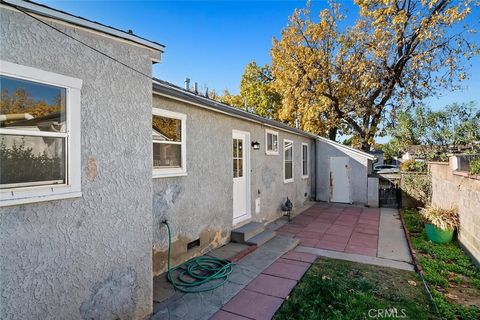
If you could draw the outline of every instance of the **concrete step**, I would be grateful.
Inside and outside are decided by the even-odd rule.
[[[235,229],[231,232],[231,240],[232,242],[243,243],[265,230],[263,224],[258,222],[251,222],[239,228]]]
[[[246,244],[253,245],[257,245],[255,246],[259,247],[276,236],[276,231],[266,230],[262,232],[251,238],[246,241]]]

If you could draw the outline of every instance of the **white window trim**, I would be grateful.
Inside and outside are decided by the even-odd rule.
[[[276,131],[269,129],[265,129],[265,151],[267,155],[279,155],[279,133]],[[268,150],[268,134],[276,135],[277,139],[277,151]]]
[[[187,116],[184,114],[162,109],[156,108],[152,108],[152,115],[156,115],[181,120],[182,139],[181,143],[181,159],[182,167],[178,168],[153,168],[153,155],[152,158],[153,178],[161,178],[172,177],[187,176],[186,150],[186,141],[187,137],[186,126],[186,122]],[[152,142],[152,155],[153,153],[153,140]]]
[[[308,179],[310,174],[310,159],[309,144],[307,143],[302,143],[301,152],[301,161],[302,171],[301,171],[303,180],[304,179]],[[307,175],[304,175],[304,165],[303,150],[304,146],[308,147],[307,148],[307,157],[306,161],[307,169]]]
[[[284,139],[283,140],[283,146],[282,150],[283,154],[283,175],[284,183],[289,183],[294,182],[294,145],[292,140]],[[292,154],[292,178],[290,179],[286,179],[285,174],[285,144],[289,142],[290,144],[291,142]]]
[[[52,185],[30,186],[0,190],[0,207],[63,199],[81,197],[81,110],[81,98],[80,93],[82,85],[82,80],[50,72],[35,68],[0,60],[0,74],[6,76],[52,85],[66,89],[67,102],[66,105],[67,122],[66,143],[66,183],[59,185]],[[12,129],[0,129],[0,133],[5,134],[14,134]],[[22,130],[15,130],[19,134]]]

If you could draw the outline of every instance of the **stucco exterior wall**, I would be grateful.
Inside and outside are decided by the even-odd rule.
[[[451,170],[448,163],[429,163],[429,171],[431,175],[432,183],[431,187],[432,189],[431,201],[432,205],[447,208],[454,206],[458,207],[460,219],[460,225],[458,239],[476,260],[477,264],[480,262],[480,180],[468,176],[466,172],[456,172]]]
[[[82,198],[77,198],[0,208],[0,319],[140,319],[148,316],[152,308],[152,281],[151,248],[152,244],[151,127],[151,80],[137,74],[28,17],[21,13],[2,7],[0,11],[0,59],[11,62],[82,79],[81,102],[81,122]],[[151,74],[151,58],[159,59],[159,53],[84,30],[49,21],[58,28],[147,74]]]
[[[317,164],[316,168],[317,172],[316,180],[317,186],[317,200],[322,201],[329,201],[330,193],[330,157],[350,157],[350,186],[352,198],[352,202],[356,204],[368,204],[368,175],[370,172],[369,160],[365,157],[328,143],[321,140],[317,140],[316,160]]]
[[[250,132],[251,140],[260,142],[260,150],[254,150],[249,145],[251,157],[251,221],[268,222],[281,216],[280,206],[287,196],[293,201],[296,208],[300,208],[312,197],[314,168],[313,162],[314,150],[314,140],[268,127],[279,132],[279,155],[265,155],[265,126],[233,117],[154,94],[153,107],[186,114],[186,137],[187,177],[153,178],[154,249],[154,273],[159,274],[166,269],[167,232],[161,221],[167,218],[172,228],[173,242],[173,263],[177,264],[193,256],[200,254],[225,243],[229,240],[233,220],[232,129]],[[294,183],[283,183],[283,156],[282,151],[283,139],[294,140]],[[309,143],[310,161],[310,177],[306,179],[301,178],[301,142]],[[185,244],[200,237],[200,246],[187,251]],[[260,213],[255,213],[255,201],[260,198]]]

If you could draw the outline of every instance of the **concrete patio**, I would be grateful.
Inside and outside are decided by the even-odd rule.
[[[276,230],[278,234],[285,236],[299,239],[301,246],[330,250],[376,257],[378,253],[378,248],[380,217],[380,210],[377,208],[369,208],[345,205],[330,205],[326,203],[318,203],[294,218],[288,223]]]

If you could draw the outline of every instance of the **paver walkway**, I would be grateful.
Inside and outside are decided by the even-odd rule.
[[[379,225],[380,217],[380,212],[378,208],[367,208],[348,205],[344,205],[321,203],[317,203],[306,211],[292,219],[292,221],[276,230],[278,234],[294,238],[299,238],[301,246],[330,250],[376,257],[378,252]]]
[[[286,297],[287,297],[310,266],[318,257],[313,254],[303,253],[291,251],[284,255],[267,268],[243,289],[210,319],[215,320],[231,320],[251,319],[264,320],[271,319]]]
[[[299,240],[300,246],[282,256],[260,274],[225,305],[211,318],[212,320],[271,319],[282,303],[313,262],[320,256],[337,259],[341,259],[413,271],[413,266],[407,262],[411,260],[402,227],[397,210],[359,207],[355,206],[323,203],[317,203],[277,229],[277,234]]]
[[[410,257],[397,211],[337,204],[317,203],[295,217],[288,223],[281,219],[268,226],[277,231],[278,236],[245,257],[234,267],[234,271],[225,285],[212,291],[194,294],[179,294],[166,301],[156,305],[155,312],[151,319],[212,319],[216,320],[229,319],[271,319],[277,310],[315,260],[321,256],[410,270],[414,269],[409,263]]]

